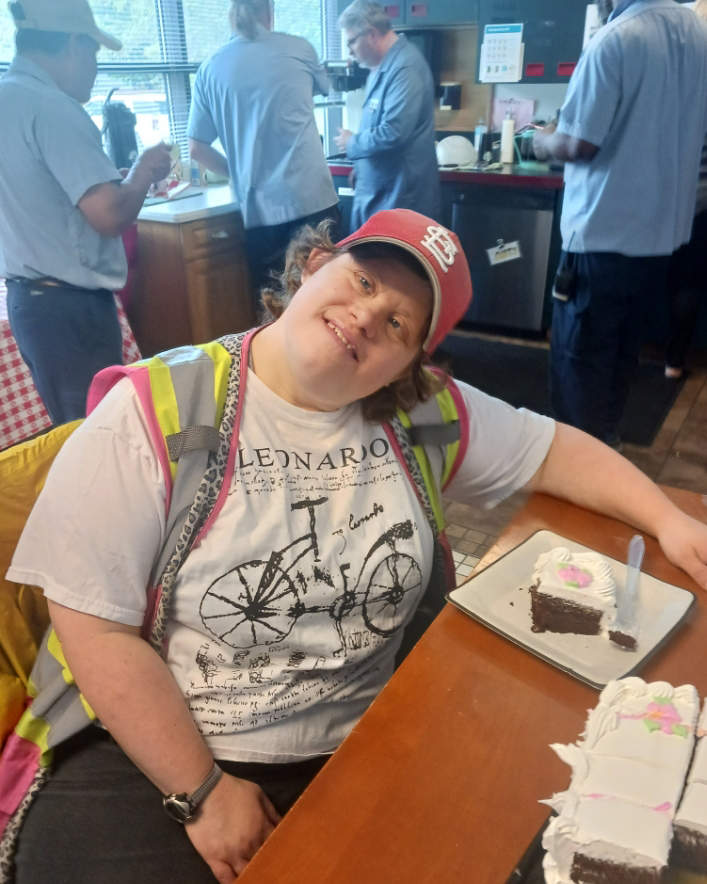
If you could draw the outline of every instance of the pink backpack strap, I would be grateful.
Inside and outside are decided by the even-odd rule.
[[[442,490],[446,488],[459,470],[468,449],[470,435],[469,430],[470,418],[466,403],[462,394],[453,378],[448,377],[447,384],[447,389],[452,397],[457,411],[460,429],[459,447],[451,470]]]

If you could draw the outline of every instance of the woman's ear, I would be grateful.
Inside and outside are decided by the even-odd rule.
[[[310,253],[302,272],[302,280],[305,281],[308,277],[312,275],[325,264],[335,257],[332,253],[324,249],[315,246]]]

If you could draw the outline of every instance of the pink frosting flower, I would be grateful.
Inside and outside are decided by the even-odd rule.
[[[562,564],[558,570],[558,575],[563,582],[570,586],[583,589],[590,585],[592,581],[592,576],[590,572],[583,570],[572,564]]]
[[[688,728],[682,724],[682,720],[680,715],[675,707],[672,703],[660,702],[659,700],[651,703],[646,707],[644,718],[645,723],[649,730],[659,730],[663,733],[669,735],[687,736]]]

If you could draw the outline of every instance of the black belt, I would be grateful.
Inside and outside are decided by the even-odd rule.
[[[25,286],[51,289],[52,288],[59,288],[72,290],[83,293],[91,293],[89,294],[102,293],[113,294],[110,290],[103,288],[90,289],[78,286],[50,277],[30,278],[18,276],[7,277],[7,282],[13,282]]]

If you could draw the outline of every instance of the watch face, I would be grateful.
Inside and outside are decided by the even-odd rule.
[[[163,804],[168,814],[176,821],[183,823],[192,817],[192,809],[186,793],[179,794],[167,796],[163,798]]]

